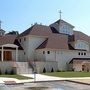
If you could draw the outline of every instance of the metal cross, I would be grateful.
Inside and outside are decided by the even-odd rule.
[[[62,15],[61,9],[59,12],[60,16],[60,21],[61,19],[61,13]]]

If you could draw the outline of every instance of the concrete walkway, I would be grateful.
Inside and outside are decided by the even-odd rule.
[[[63,80],[68,80],[78,82],[86,83],[90,84],[90,77],[81,77],[67,78],[59,77],[49,76],[38,74],[37,73],[35,79],[31,80],[34,81],[34,80],[37,81],[50,81]],[[24,76],[30,77],[34,78],[34,75],[32,74],[21,74]]]
[[[0,77],[0,83],[4,83],[9,81],[10,82],[12,83],[13,81],[17,83],[23,83],[28,82],[41,81],[50,81],[63,80],[68,80],[77,82],[90,84],[90,77],[81,77],[83,78],[80,77],[76,78],[78,77],[74,78],[66,78],[58,77],[48,76],[39,74],[33,75],[35,74],[21,74],[21,75],[34,78],[35,76],[35,79],[21,80],[16,79],[12,78],[6,78]]]

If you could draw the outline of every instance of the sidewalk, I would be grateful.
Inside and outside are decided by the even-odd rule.
[[[16,79],[12,78],[4,78],[0,77],[0,83],[16,83],[17,84],[22,83],[31,82],[38,81],[36,82],[41,81],[54,81],[65,80],[69,80],[70,81],[83,83],[90,84],[90,77],[80,77],[76,78],[78,77],[74,78],[67,78],[57,77],[49,76],[38,74],[36,74],[36,76],[33,75],[35,74],[21,74],[21,75],[34,78],[35,77],[35,79],[21,80]]]
[[[72,81],[75,82],[73,81],[77,82],[90,84],[90,77],[81,77],[67,78],[59,77],[49,76],[38,74],[36,74],[36,78],[35,81],[53,81],[66,80]],[[21,74],[24,76],[30,77],[34,78],[34,75],[32,74]],[[35,79],[31,80],[34,81],[34,80]]]

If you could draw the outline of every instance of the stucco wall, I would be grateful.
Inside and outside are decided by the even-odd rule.
[[[25,57],[24,52],[23,50],[18,50],[18,56],[17,54],[18,60],[19,61],[25,61]],[[14,49],[12,52],[12,60],[15,61],[16,61],[16,51]]]
[[[42,73],[45,67],[46,72],[51,72],[52,69],[52,67],[54,71],[57,71],[58,69],[58,63],[54,61],[49,61],[45,62],[41,61],[40,62],[36,62],[36,68],[37,66],[36,70],[37,68],[37,73]]]
[[[38,46],[42,44],[45,40],[45,38],[37,37],[29,37],[28,52],[28,60],[32,60],[36,59],[36,51],[35,51]]]
[[[0,69],[2,73],[5,73],[7,69],[7,72],[12,72],[10,71],[14,68],[15,69],[16,69],[16,73],[19,74],[25,74],[32,73],[32,69],[28,67],[28,62],[16,62],[8,61],[6,62],[7,61],[1,62],[0,63]],[[15,67],[16,67],[16,68],[15,68]]]
[[[40,55],[38,55],[38,59],[39,57],[41,60],[42,58],[42,62],[44,57],[45,60],[43,61],[57,61],[58,63],[58,69],[63,70],[67,70],[68,63],[74,58],[90,58],[90,53],[85,51],[79,51],[65,50],[59,50],[61,51],[58,50],[54,51],[56,50],[51,50],[52,51],[49,50],[46,51],[45,50],[42,50],[40,51],[39,49],[38,54],[40,54],[42,53],[42,54],[41,58],[40,57]],[[79,53],[86,53],[86,55],[79,55]],[[47,52],[48,51],[49,51],[50,51],[50,54],[47,54]],[[43,52],[44,51],[45,51],[45,54],[43,54]]]
[[[43,50],[38,51],[37,49],[36,54],[36,60],[41,61],[46,61],[46,57],[44,53],[43,55]]]
[[[25,37],[22,37],[21,40],[21,44],[24,49],[25,59],[24,57],[25,61],[32,60],[36,59],[36,54],[35,49],[41,44],[45,41],[45,38],[34,36],[29,36]],[[26,40],[23,39],[26,38]]]
[[[9,73],[11,71],[13,63],[12,65],[12,62],[8,61],[8,62],[3,61],[5,62],[0,62],[0,69],[3,74],[6,72],[6,69]]]
[[[56,61],[58,61],[58,68],[61,69],[67,69],[67,64],[74,58],[90,58],[90,53],[87,52],[86,55],[78,55],[79,51],[60,51],[60,52],[56,54]],[[81,54],[83,51],[80,51]]]

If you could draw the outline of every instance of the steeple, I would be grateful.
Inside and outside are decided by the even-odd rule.
[[[5,33],[6,32],[2,29],[1,28],[2,21],[0,19],[0,36],[4,35]]]

